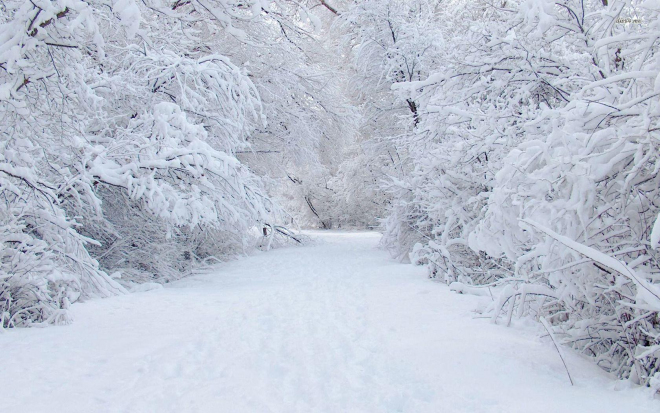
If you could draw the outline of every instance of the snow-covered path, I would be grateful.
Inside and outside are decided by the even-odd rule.
[[[308,247],[282,249],[225,264],[212,273],[192,277],[163,289],[74,305],[75,324],[65,327],[13,330],[0,335],[0,412],[479,412],[659,412],[660,404],[641,389],[614,391],[612,381],[594,365],[571,353],[567,359],[577,385],[571,388],[553,345],[539,337],[529,326],[505,328],[474,317],[475,297],[458,295],[426,278],[422,268],[396,263],[376,248],[378,233],[336,233],[314,233],[319,242]]]

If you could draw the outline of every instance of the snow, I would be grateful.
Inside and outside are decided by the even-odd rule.
[[[651,246],[654,249],[658,248],[659,245],[660,247],[660,214],[656,219],[650,236]]]
[[[576,242],[567,237],[561,235],[530,220],[524,219],[520,221],[538,229],[559,242],[589,258],[610,268],[630,279],[635,283],[638,289],[637,294],[637,302],[645,302],[649,304],[654,312],[660,309],[660,288],[637,275],[630,267],[623,262],[585,245]]]
[[[380,234],[359,232],[314,232],[315,244],[256,254],[158,289],[72,305],[74,324],[42,329],[11,329],[0,335],[2,411],[49,412],[561,412],[658,412],[660,406],[643,387],[614,391],[615,381],[591,362],[565,348],[566,360],[576,386],[571,387],[556,350],[540,325],[515,321],[511,328],[491,324],[488,319],[475,318],[473,310],[480,300],[491,299],[457,294],[425,277],[425,268],[398,263],[376,248]]]

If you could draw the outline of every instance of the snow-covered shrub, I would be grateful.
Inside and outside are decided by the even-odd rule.
[[[431,274],[467,284],[505,285],[491,310],[495,319],[504,312],[547,317],[560,338],[594,358],[604,369],[647,385],[659,370],[658,266],[656,249],[660,231],[652,232],[660,209],[658,205],[658,78],[660,71],[658,58],[659,8],[656,2],[523,0],[505,2],[500,9],[487,2],[445,2],[444,18],[451,23],[437,42],[445,58],[437,63],[436,73],[423,80],[396,83],[393,89],[400,99],[416,101],[418,112],[415,127],[394,137],[395,146],[406,149],[400,174],[393,174],[384,187],[394,195],[383,242],[401,255],[411,251],[413,260],[430,265]]]
[[[492,255],[505,257],[514,263],[516,284],[533,284],[551,287],[552,293],[536,311],[550,314],[566,342],[595,357],[599,365],[619,375],[647,385],[660,366],[658,357],[660,294],[656,245],[652,245],[652,229],[659,211],[658,196],[660,181],[658,173],[660,108],[658,102],[659,50],[655,40],[660,33],[659,6],[648,2],[633,9],[630,3],[614,1],[605,8],[597,4],[591,5],[582,21],[563,10],[550,8],[542,2],[527,3],[538,5],[535,23],[542,22],[537,36],[550,37],[563,36],[565,43],[581,45],[580,55],[566,54],[567,69],[575,72],[572,82],[575,88],[567,105],[559,108],[547,108],[526,126],[528,139],[509,154],[497,176],[485,219],[473,236],[471,245]],[[639,18],[644,24],[617,24],[615,19]],[[561,7],[576,11],[579,5],[567,2]],[[590,27],[588,35],[580,27]]]
[[[123,288],[102,271],[95,260],[89,255],[87,247],[97,242],[85,237],[78,232],[79,223],[68,215],[64,206],[68,198],[86,199],[88,185],[61,164],[69,160],[66,155],[59,159],[51,150],[59,147],[42,147],[37,139],[21,138],[25,125],[15,125],[16,137],[6,136],[0,147],[0,191],[3,201],[0,211],[0,227],[2,243],[0,265],[0,311],[3,315],[3,327],[25,326],[33,322],[69,322],[63,310],[78,298],[103,297],[123,293]],[[11,119],[11,115],[6,114],[5,119]]]
[[[0,310],[4,326],[29,325],[34,322],[68,322],[64,311],[75,299],[118,294],[125,291],[108,273],[120,270],[139,281],[147,276],[167,278],[190,262],[244,248],[254,236],[249,229],[268,220],[273,207],[265,195],[259,178],[237,160],[234,152],[247,147],[246,138],[254,127],[264,124],[258,92],[245,72],[220,53],[214,34],[225,29],[239,37],[242,32],[234,27],[231,20],[250,21],[270,2],[186,2],[158,0],[142,2],[127,0],[113,2],[66,0],[9,1],[0,5],[0,191],[4,200],[0,211],[3,244],[0,265]]]
[[[76,108],[93,105],[93,99],[86,85],[82,62],[76,66],[85,54],[78,46],[94,32],[94,20],[86,14],[87,3],[72,1],[62,2],[38,1],[34,2],[5,2],[2,6],[0,29],[0,151],[0,190],[3,200],[0,212],[3,237],[1,268],[0,309],[5,327],[28,325],[33,322],[68,322],[63,310],[79,297],[105,296],[123,292],[122,288],[98,267],[97,262],[87,253],[86,244],[95,242],[80,235],[75,217],[67,214],[65,204],[74,202],[95,208],[99,206],[90,183],[78,175],[76,168],[77,158],[83,151],[78,145],[80,120],[88,110],[80,111]],[[62,22],[73,21],[74,15],[77,28]]]

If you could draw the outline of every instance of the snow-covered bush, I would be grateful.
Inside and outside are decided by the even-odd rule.
[[[538,24],[537,37],[561,38],[567,45],[563,64],[574,76],[562,88],[571,87],[568,104],[558,107],[546,107],[536,118],[525,125],[526,141],[509,153],[497,175],[485,218],[471,239],[471,245],[493,256],[505,257],[513,263],[515,284],[522,291],[529,284],[551,287],[552,293],[543,298],[544,304],[519,299],[520,313],[526,311],[526,306],[551,316],[569,344],[595,357],[599,365],[619,375],[647,385],[658,369],[660,290],[656,246],[652,242],[652,229],[659,211],[658,198],[659,114],[657,78],[660,74],[659,50],[655,40],[660,33],[659,6],[649,1],[634,8],[629,2],[613,1],[607,7],[594,3],[581,15],[578,2],[566,2],[555,9],[542,2],[527,2],[523,11],[532,24]],[[634,18],[643,24],[616,23]]]
[[[246,138],[252,129],[264,123],[258,92],[245,72],[220,53],[214,34],[222,30],[241,36],[231,20],[251,20],[269,2],[199,2],[119,0],[113,3],[71,0],[45,1],[4,1],[0,21],[0,117],[1,121],[0,188],[4,202],[0,212],[3,242],[0,281],[0,310],[4,326],[67,321],[63,311],[75,299],[117,294],[125,291],[108,273],[124,270],[124,282],[150,277],[172,277],[172,269],[182,269],[190,262],[245,247],[253,236],[251,227],[267,221],[272,208],[259,179],[235,158],[236,151],[247,147]]]
[[[655,2],[522,0],[506,2],[498,9],[488,2],[445,2],[439,18],[449,23],[435,45],[444,57],[425,80],[399,82],[392,87],[401,101],[416,101],[418,113],[414,128],[393,138],[394,146],[407,150],[398,174],[392,174],[383,188],[394,194],[382,242],[400,256],[410,252],[414,261],[428,264],[431,275],[468,284],[506,285],[491,309],[495,318],[504,312],[547,317],[568,344],[595,357],[599,365],[619,375],[647,385],[657,372],[659,344],[657,234],[651,236],[658,212],[658,79],[660,64],[658,60],[659,6]]]

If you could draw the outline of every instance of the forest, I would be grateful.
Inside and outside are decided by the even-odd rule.
[[[398,261],[423,266],[429,277],[458,293],[490,297],[480,314],[503,326],[521,319],[542,323],[559,346],[581,354],[613,376],[660,393],[660,51],[660,0],[0,0],[0,333],[22,327],[76,324],[70,308],[75,303],[130,294],[148,283],[170,284],[199,270],[255,253],[307,242],[304,228],[381,231],[379,245]]]

